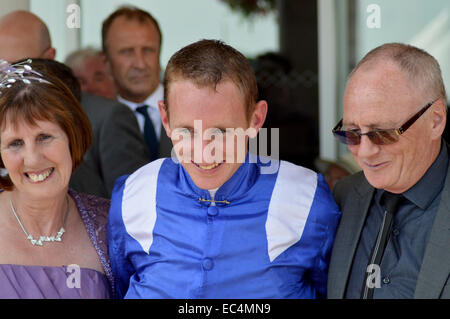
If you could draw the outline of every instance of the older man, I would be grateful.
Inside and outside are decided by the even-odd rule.
[[[178,160],[160,159],[117,181],[112,199],[108,225],[110,256],[119,297],[132,298],[308,298],[325,297],[329,255],[340,214],[323,177],[310,170],[282,161],[276,161],[275,170],[266,170],[267,166],[247,153],[247,143],[235,142],[235,138],[255,138],[265,119],[268,104],[264,101],[257,101],[257,88],[254,73],[249,63],[241,53],[219,41],[202,40],[180,50],[169,61],[165,76],[165,101],[159,103],[163,125],[175,144]],[[248,135],[232,134],[248,130]]]
[[[152,159],[170,156],[172,145],[162,126],[158,106],[158,102],[163,99],[163,87],[160,81],[160,56],[162,36],[157,20],[148,12],[132,6],[125,6],[116,10],[103,22],[102,31],[102,48],[115,83],[118,94],[118,100],[129,107],[135,114],[144,137],[147,143]]]
[[[0,58],[12,62],[31,57],[35,58],[54,59],[57,51],[52,46],[50,35],[47,27],[41,19],[33,14],[27,11],[18,10],[1,17],[0,22],[0,29],[1,53]]]
[[[90,47],[77,50],[71,53],[65,60],[65,64],[70,67],[80,83],[82,91],[92,94],[115,100],[116,98],[115,87],[111,76],[104,60],[104,58],[101,52]]]
[[[78,191],[108,198],[111,194],[115,179],[122,175],[131,173],[150,161],[149,153],[138,127],[136,120],[132,112],[124,105],[101,97],[83,93],[81,103],[90,120],[93,129],[94,139],[92,146],[86,154],[83,162],[72,175],[70,186]],[[38,17],[28,11],[15,11],[0,18],[0,58],[11,62],[27,58],[34,58],[55,59],[55,49],[51,47],[50,34],[44,22]]]
[[[408,45],[393,43],[383,45],[369,52],[350,74],[344,97],[344,116],[333,131],[338,140],[346,144],[363,171],[344,179],[336,185],[334,192],[335,198],[343,213],[333,250],[329,274],[328,298],[450,298],[450,180],[448,147],[441,137],[446,123],[446,95],[438,62],[430,55],[422,50]]]

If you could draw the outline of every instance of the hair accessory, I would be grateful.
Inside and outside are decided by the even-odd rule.
[[[32,67],[28,64],[32,63],[32,59],[28,59],[22,62],[11,64],[5,60],[0,59],[0,95],[2,89],[6,88],[10,88],[15,82],[21,81],[26,84],[31,84],[31,81],[37,81],[42,83],[46,83],[50,84],[50,82],[44,79],[42,74],[32,69]]]

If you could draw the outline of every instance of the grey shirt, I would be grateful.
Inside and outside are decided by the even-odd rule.
[[[397,210],[389,241],[387,245],[380,265],[381,287],[375,288],[373,298],[378,299],[413,298],[419,272],[433,222],[440,200],[441,192],[443,188],[448,167],[448,152],[444,141],[438,157],[422,178],[411,188],[402,194],[406,198]],[[351,270],[347,288],[345,298],[360,298],[369,258],[382,222],[384,210],[380,202],[384,190],[376,189],[356,252]]]

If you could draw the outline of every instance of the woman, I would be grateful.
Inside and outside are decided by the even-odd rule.
[[[0,298],[110,298],[113,292],[112,275],[106,250],[106,224],[109,201],[89,195],[81,194],[69,189],[68,185],[72,173],[80,163],[92,140],[92,134],[89,120],[71,91],[58,79],[48,74],[38,73],[25,63],[10,66],[6,61],[0,61],[0,164],[4,171],[0,178],[0,235]]]

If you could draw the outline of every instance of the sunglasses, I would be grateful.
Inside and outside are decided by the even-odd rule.
[[[438,99],[425,105],[418,113],[417,113],[404,123],[401,127],[397,129],[375,130],[364,133],[361,133],[356,130],[350,130],[346,131],[341,129],[343,125],[343,120],[341,119],[337,125],[332,129],[333,134],[337,139],[341,143],[349,145],[359,145],[361,141],[361,137],[364,135],[368,137],[373,144],[380,145],[385,145],[394,143],[398,141],[401,134],[402,134],[411,126],[415,123],[417,119],[427,111]]]

